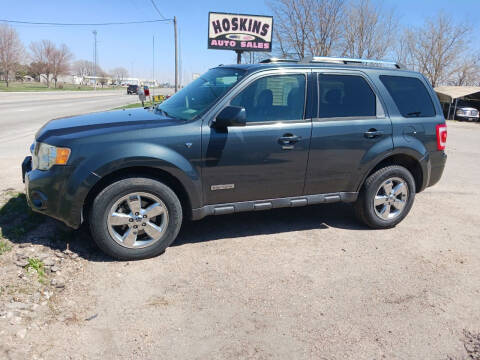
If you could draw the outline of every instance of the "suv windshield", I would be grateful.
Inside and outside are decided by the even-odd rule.
[[[167,116],[184,120],[191,120],[201,115],[206,111],[244,76],[246,71],[244,70],[228,68],[215,68],[210,70],[192,82],[167,100],[157,106],[157,111],[161,111]]]

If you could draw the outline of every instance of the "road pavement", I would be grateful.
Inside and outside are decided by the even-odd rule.
[[[21,181],[19,182],[21,175],[21,161],[29,152],[29,146],[33,141],[35,132],[46,122],[54,118],[77,115],[92,112],[107,110],[127,104],[138,102],[138,97],[134,95],[127,95],[125,89],[119,90],[79,91],[27,92],[0,93],[0,190],[8,188],[21,189]],[[160,94],[169,91],[169,89],[159,89],[154,92]]]

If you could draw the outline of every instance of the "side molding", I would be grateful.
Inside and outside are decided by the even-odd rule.
[[[198,220],[210,215],[221,215],[239,212],[254,211],[268,210],[276,208],[297,207],[323,203],[346,202],[344,203],[355,202],[358,196],[358,192],[340,192],[334,193],[308,195],[303,195],[303,196],[251,201],[208,205],[198,208],[192,210],[192,220]]]

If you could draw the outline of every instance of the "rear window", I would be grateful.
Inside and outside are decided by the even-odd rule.
[[[390,94],[397,106],[402,116],[407,118],[414,117],[431,117],[435,116],[435,109],[431,98],[423,82],[417,78],[413,77],[393,76],[381,75],[380,79]]]
[[[319,84],[319,118],[364,117],[376,117],[376,96],[366,81],[360,76],[352,75],[320,74],[318,78]]]

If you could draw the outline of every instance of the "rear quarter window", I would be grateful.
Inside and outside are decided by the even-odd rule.
[[[382,75],[381,74],[380,79],[393,99],[402,116],[407,118],[416,117],[433,117],[436,115],[434,106],[431,97],[422,81],[415,77],[394,76]]]

